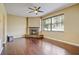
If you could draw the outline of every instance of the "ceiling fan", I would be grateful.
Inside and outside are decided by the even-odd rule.
[[[28,13],[32,13],[32,12],[36,14],[37,16],[38,12],[45,12],[40,10],[41,7],[38,7],[34,6],[33,8],[29,8],[31,11]]]

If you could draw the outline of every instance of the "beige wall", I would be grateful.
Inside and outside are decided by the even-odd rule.
[[[79,4],[75,4],[77,5],[74,5],[70,7],[66,8],[62,10],[60,10],[56,12],[50,14],[43,17],[43,19],[48,17],[53,16],[64,13],[64,25],[65,29],[64,27],[64,32],[50,32],[44,31],[42,32],[46,38],[51,38],[49,39],[61,41],[75,45],[78,45],[79,47]]]
[[[40,27],[40,18],[38,17],[32,17],[30,18],[29,16],[28,21],[28,27]]]
[[[26,24],[27,26],[26,22],[27,24],[26,19],[28,18],[18,16],[10,15],[8,14],[7,28],[8,30],[7,29],[8,35],[15,37],[13,38],[17,38],[23,36],[25,34],[27,34],[26,31]],[[40,18],[38,17],[29,17],[28,20],[28,27],[40,27]],[[29,28],[28,30],[28,34],[29,34]]]
[[[6,43],[7,34],[7,30],[6,32],[7,28],[6,30],[7,26],[6,28],[7,24],[7,16],[5,8],[3,4],[0,4],[0,53],[1,53],[3,46],[2,45],[5,41]]]
[[[8,35],[13,36],[15,38],[22,37],[26,32],[26,18],[17,16],[12,15],[8,15],[8,19],[7,23],[8,25],[7,26],[8,30],[6,31],[8,31]]]
[[[40,17],[29,17],[28,20],[28,27],[39,27],[40,29],[40,19],[41,21]],[[29,28],[28,30],[28,35],[29,33]]]

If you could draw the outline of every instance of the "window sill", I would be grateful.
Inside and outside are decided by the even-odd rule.
[[[64,30],[49,30],[51,31],[47,30],[43,30],[43,31],[48,32],[64,32]]]

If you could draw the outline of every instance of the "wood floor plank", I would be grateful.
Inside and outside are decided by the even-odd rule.
[[[2,55],[69,55],[73,53],[70,52],[66,49],[56,45],[49,42],[44,39],[40,39],[30,38],[29,39],[23,38],[17,38],[19,39],[14,39],[14,41],[10,42],[8,42],[4,48],[3,53],[2,51]]]

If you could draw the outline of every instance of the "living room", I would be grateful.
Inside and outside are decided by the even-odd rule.
[[[0,4],[0,10],[1,8],[0,13],[1,17],[0,18],[1,23],[0,24],[1,24],[0,31],[0,36],[1,34],[0,39],[1,37],[0,41],[0,45],[1,51],[0,49],[2,55],[70,55],[74,54],[75,55],[79,54],[79,26],[78,28],[79,22],[78,24],[79,20],[79,4],[77,3],[3,3],[5,4]],[[9,37],[9,41],[7,43],[7,37]],[[4,49],[3,47],[4,45]]]

